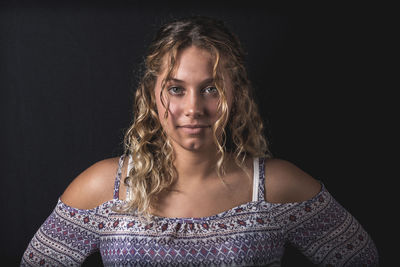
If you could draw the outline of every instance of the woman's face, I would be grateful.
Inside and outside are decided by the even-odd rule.
[[[200,151],[216,147],[213,138],[212,125],[216,122],[220,115],[217,110],[219,99],[219,94],[215,86],[212,75],[214,60],[209,52],[195,46],[191,46],[179,52],[176,64],[176,71],[171,75],[171,79],[166,82],[165,90],[163,93],[163,99],[166,107],[169,99],[169,107],[167,120],[164,118],[165,108],[161,101],[160,96],[162,82],[166,75],[166,67],[164,66],[164,71],[158,76],[155,88],[155,92],[158,115],[163,128],[171,140],[174,149],[181,148],[192,151]],[[225,74],[225,93],[228,104],[229,111],[232,104],[232,93],[231,82],[227,79]]]

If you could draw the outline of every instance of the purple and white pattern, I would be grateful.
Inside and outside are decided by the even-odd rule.
[[[260,173],[258,200],[243,204],[213,216],[201,218],[169,218],[154,216],[151,223],[140,221],[135,215],[115,212],[112,207],[123,202],[117,198],[123,160],[121,155],[115,186],[114,199],[90,210],[81,210],[70,207],[59,200],[53,212],[36,233],[25,252],[20,266],[79,266],[93,252],[99,250],[105,266],[153,265],[160,266],[280,266],[285,244],[290,243],[296,247],[315,264],[326,266],[378,266],[378,256],[376,248],[372,240],[355,218],[348,213],[340,204],[335,201],[323,185],[320,192],[310,200],[297,203],[274,204],[266,202],[264,198],[264,159],[258,160]]]

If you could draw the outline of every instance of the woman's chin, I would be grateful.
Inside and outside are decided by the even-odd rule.
[[[194,143],[184,144],[182,147],[187,150],[195,152],[197,151],[201,152],[200,151],[204,150],[205,145],[200,143],[196,143],[192,142]]]
[[[184,149],[193,152],[203,152],[213,150],[215,150],[215,144],[197,140],[193,141],[192,141],[181,143],[180,146]]]

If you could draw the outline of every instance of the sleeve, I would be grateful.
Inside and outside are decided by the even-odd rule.
[[[372,239],[355,218],[340,205],[330,194],[322,183],[322,188],[319,194],[310,200],[298,203],[292,203],[289,207],[282,219],[284,224],[286,241],[298,249],[311,261],[315,264],[321,266],[379,266],[377,249]]]
[[[98,223],[96,221],[96,209],[86,210],[79,210],[66,205],[59,199],[55,208],[33,237],[23,255],[20,266],[80,266],[89,255],[98,249],[99,243]]]

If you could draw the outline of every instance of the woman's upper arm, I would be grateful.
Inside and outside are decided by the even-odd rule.
[[[295,165],[285,160],[279,159],[267,159],[265,166],[265,189],[267,202],[276,203],[280,203],[301,202],[312,198],[320,192],[321,188],[321,183]]]
[[[67,204],[69,206],[79,209],[91,209],[113,198],[114,183],[118,168],[118,157],[103,160],[96,163],[89,167],[75,178],[60,197],[63,203]]]
[[[330,265],[335,266],[378,266],[378,253],[375,244],[369,235],[355,218],[331,196],[325,187],[321,188],[321,183],[291,163],[277,159],[271,159],[266,162],[266,192],[267,201],[279,203],[287,203],[279,221],[284,225],[286,241],[298,248],[309,260],[315,264],[326,266]]]
[[[118,158],[112,158],[97,162],[88,168],[83,172],[70,184],[61,197],[55,208],[32,238],[25,251],[21,260],[21,266],[37,266],[41,265],[50,266],[76,266],[81,265],[88,255],[99,249],[98,216],[94,208],[105,202],[113,198],[113,192],[115,177],[118,167]]]

